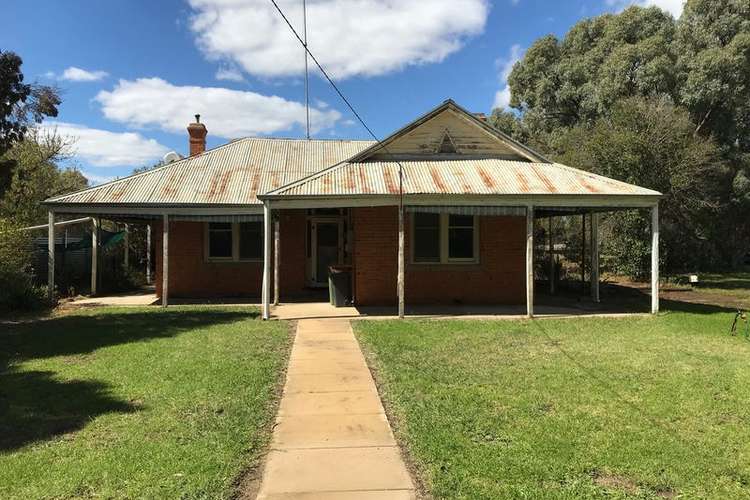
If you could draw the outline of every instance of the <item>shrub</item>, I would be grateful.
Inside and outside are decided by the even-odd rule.
[[[31,242],[27,233],[23,231],[9,219],[0,218],[0,312],[13,312],[33,310],[51,306],[46,287],[35,286],[30,272],[31,256]]]

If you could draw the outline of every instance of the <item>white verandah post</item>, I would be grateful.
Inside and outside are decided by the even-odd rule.
[[[146,279],[146,283],[151,285],[151,225],[150,223],[146,225],[146,273],[145,271]]]
[[[654,205],[652,208],[652,220],[651,227],[652,231],[651,280],[651,310],[652,314],[657,314],[659,311],[659,216],[658,205]]]
[[[549,264],[549,293],[554,296],[555,290],[555,272],[556,268],[555,261],[554,245],[553,236],[553,218],[554,217],[550,216],[548,222],[548,235],[549,257],[550,261]]]
[[[169,281],[168,279],[169,275],[169,214],[163,214],[162,231],[162,245],[163,249],[162,254],[162,307],[168,307]]]
[[[592,300],[596,303],[600,302],[600,284],[599,273],[600,269],[599,262],[599,213],[591,212],[591,269],[591,292]]]
[[[55,279],[55,217],[54,211],[50,210],[48,213],[48,296],[50,300],[54,297]]]
[[[534,280],[533,257],[533,241],[534,219],[534,206],[529,206],[526,210],[526,293],[527,315],[528,318],[533,318],[534,312],[534,306],[533,302],[534,294]]]
[[[98,263],[99,231],[99,223],[98,218],[92,216],[92,233],[91,266],[91,295],[93,296],[97,294],[98,277]]]
[[[264,205],[264,261],[262,287],[262,318],[266,320],[270,319],[270,306],[271,256],[271,240],[272,236],[271,232],[272,226],[270,206],[267,201]]]
[[[404,232],[404,219],[403,206],[399,206],[398,211],[398,266],[397,283],[398,305],[398,318],[403,319],[405,315],[405,286],[404,282],[405,278]]]
[[[274,306],[278,306],[279,304],[280,287],[279,278],[280,256],[280,221],[278,219],[274,221],[274,271],[273,269],[274,293],[273,302]]]

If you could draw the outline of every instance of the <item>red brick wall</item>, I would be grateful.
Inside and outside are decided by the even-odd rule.
[[[409,216],[406,217],[406,248],[407,264],[405,280],[406,302],[414,304],[427,303],[504,304],[522,304],[525,299],[525,217],[481,217],[479,224],[479,244],[480,264],[424,265],[410,264]],[[355,289],[357,302],[361,305],[390,305],[396,303],[397,243],[398,234],[397,209],[392,207],[354,209],[355,243]]]
[[[170,223],[169,256],[169,281],[170,297],[204,297],[237,296],[260,297],[263,266],[262,262],[207,262],[204,257],[205,247],[204,241],[205,235],[204,222],[193,222],[174,221]],[[305,219],[304,212],[296,211],[283,211],[281,215],[280,223],[281,237],[281,256],[280,277],[282,298],[301,293],[304,287],[305,275]],[[153,231],[156,249],[156,278],[155,282],[157,295],[161,296],[161,263],[162,259],[161,224],[154,224]]]

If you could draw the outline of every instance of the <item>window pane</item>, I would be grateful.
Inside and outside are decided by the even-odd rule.
[[[216,258],[232,258],[232,232],[231,223],[209,223],[209,257]]]
[[[428,214],[416,213],[414,216],[414,258],[415,262],[440,262],[440,214]]]
[[[262,222],[245,222],[239,224],[239,259],[261,259],[263,255],[263,231]]]
[[[475,258],[474,247],[474,217],[470,215],[449,215],[449,227],[448,236],[449,242],[448,259],[471,259]]]
[[[474,216],[470,215],[449,215],[449,227],[457,227],[459,226],[464,227],[469,227],[473,228],[474,224]]]

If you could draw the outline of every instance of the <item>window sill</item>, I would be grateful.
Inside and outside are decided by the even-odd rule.
[[[261,263],[264,261],[261,259],[243,259],[235,260],[231,258],[209,258],[204,260],[205,263],[214,264],[238,264],[257,263]]]
[[[435,267],[451,267],[455,266],[458,267],[479,266],[481,261],[475,260],[470,261],[459,261],[437,262],[408,262],[409,266],[413,266],[422,268]]]

